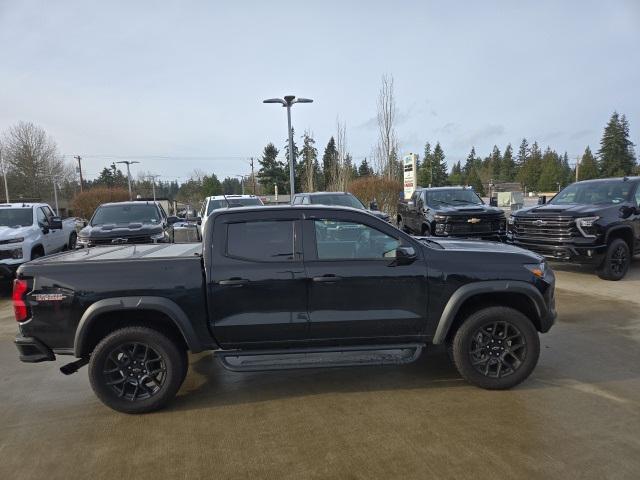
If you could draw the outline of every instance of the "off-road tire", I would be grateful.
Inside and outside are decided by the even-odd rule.
[[[117,411],[125,413],[145,413],[157,410],[165,406],[177,393],[186,376],[188,365],[188,357],[185,349],[165,334],[151,328],[138,326],[119,329],[102,339],[93,351],[89,365],[89,379],[94,392],[104,404]],[[147,357],[144,348],[153,352],[154,357]],[[154,372],[160,372],[157,377],[152,378]],[[108,383],[119,382],[114,386]],[[126,379],[120,383],[120,377]],[[150,386],[155,390],[151,394]],[[117,392],[122,386],[122,393]],[[135,346],[132,353],[131,345]]]
[[[631,261],[631,255],[627,244],[623,239],[617,238],[612,240],[608,247],[603,261],[597,270],[597,274],[601,279],[613,281],[621,280],[627,274]]]
[[[486,389],[499,390],[512,388],[526,379],[536,366],[539,357],[540,347],[538,333],[530,319],[520,312],[509,307],[493,306],[476,311],[467,317],[455,334],[452,344],[454,364],[463,378],[473,385]],[[477,346],[485,343],[478,340],[487,336],[491,329],[495,329],[495,343],[487,341],[487,350]],[[517,342],[524,345],[519,347],[513,339],[503,340],[499,338],[504,330],[505,338],[512,334],[518,333]],[[486,351],[490,368],[487,373],[479,371],[485,367],[487,363],[479,363],[484,356]],[[498,370],[497,363],[501,359],[506,363],[514,366],[511,371],[503,365],[504,370]],[[492,376],[495,371],[499,372],[497,376]]]

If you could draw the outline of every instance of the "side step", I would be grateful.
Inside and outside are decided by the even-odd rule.
[[[410,343],[406,344],[370,345],[339,347],[327,347],[305,348],[273,350],[240,350],[216,352],[223,366],[228,370],[238,372],[247,372],[292,369],[338,367],[376,365],[399,365],[411,363],[418,359],[426,344],[420,343]]]

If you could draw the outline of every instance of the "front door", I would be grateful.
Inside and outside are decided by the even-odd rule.
[[[319,212],[318,217],[304,220],[305,254],[305,265],[309,282],[310,337],[313,341],[360,343],[391,342],[406,341],[417,337],[424,332],[427,319],[427,297],[426,266],[422,255],[416,247],[418,257],[413,263],[406,265],[397,265],[395,257],[396,248],[409,242],[398,230],[375,218],[354,222],[342,214],[334,212],[326,215]]]
[[[241,347],[248,348],[304,341],[308,336],[307,285],[302,259],[301,236],[301,223],[298,212],[274,211],[271,217],[249,213],[236,214],[226,213],[218,215],[213,226],[213,266],[207,274],[210,317],[215,338],[225,348]]]

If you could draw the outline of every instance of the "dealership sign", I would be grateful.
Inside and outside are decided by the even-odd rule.
[[[418,155],[410,153],[403,158],[404,182],[404,199],[410,199],[412,195],[416,188],[417,179],[417,175],[416,168]]]

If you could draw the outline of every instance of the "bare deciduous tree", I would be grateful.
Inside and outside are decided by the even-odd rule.
[[[338,155],[337,161],[335,165],[335,171],[333,177],[335,180],[335,184],[333,190],[342,191],[347,191],[349,182],[351,179],[351,170],[347,164],[348,153],[347,146],[346,123],[341,122],[339,118],[336,121],[337,134],[336,132],[336,148]]]
[[[375,163],[377,169],[379,173],[389,178],[395,178],[397,175],[398,142],[395,128],[397,109],[395,102],[393,76],[383,75],[381,88],[379,92],[377,107],[377,119],[379,136],[377,144],[374,151]]]

